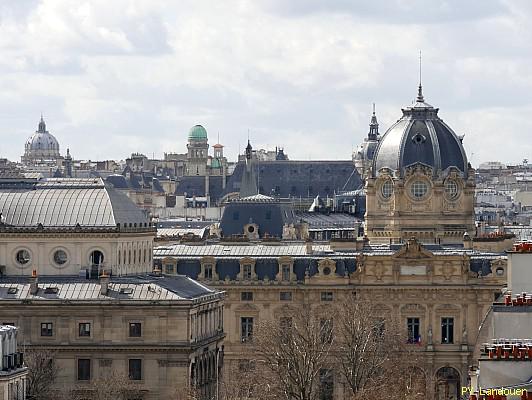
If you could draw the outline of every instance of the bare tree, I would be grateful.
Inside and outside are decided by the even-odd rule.
[[[258,358],[257,365],[261,363],[265,372],[260,374],[273,397],[289,400],[313,400],[318,398],[320,374],[329,370],[329,355],[334,339],[332,322],[331,318],[313,310],[309,306],[305,306],[299,313],[278,321],[265,322],[259,326],[255,339],[255,347]]]
[[[140,386],[132,381],[124,374],[120,374],[113,371],[111,373],[90,381],[90,385],[78,385],[67,390],[67,398],[74,400],[88,399],[95,400],[124,400],[132,398],[142,398],[142,391]]]
[[[401,331],[393,322],[389,315],[380,315],[378,310],[370,303],[350,297],[347,301],[337,307],[334,315],[336,326],[336,340],[335,353],[339,370],[344,380],[351,390],[354,399],[360,399],[369,400],[373,398],[382,398],[382,393],[392,393],[395,399],[411,399],[424,398],[424,374],[421,359],[411,345],[407,345]]]
[[[59,372],[59,368],[55,360],[56,353],[52,351],[44,349],[33,348],[25,350],[25,363],[28,368],[27,387],[27,398],[30,400],[42,400],[55,399],[56,395],[53,386],[57,378]]]

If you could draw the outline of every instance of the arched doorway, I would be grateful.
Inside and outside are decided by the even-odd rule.
[[[104,261],[104,254],[99,250],[94,250],[90,253],[89,257],[90,271],[90,277],[94,279],[97,279],[99,275],[100,269],[103,265]]]
[[[435,388],[435,400],[458,400],[460,397],[460,375],[458,371],[454,368],[450,367],[442,367],[437,371],[436,375]]]

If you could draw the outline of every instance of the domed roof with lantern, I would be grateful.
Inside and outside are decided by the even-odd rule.
[[[375,152],[372,167],[372,175],[376,176],[384,167],[394,171],[397,176],[404,176],[405,167],[418,163],[431,167],[434,176],[440,175],[452,167],[457,168],[463,176],[467,176],[468,162],[462,143],[463,136],[458,136],[438,115],[438,109],[424,101],[421,82],[418,88],[418,94],[415,102],[402,110],[403,116],[387,130],[380,140]]]
[[[26,141],[24,158],[28,160],[52,160],[60,157],[60,150],[58,141],[53,135],[46,130],[46,125],[42,115],[38,126],[38,130]]]

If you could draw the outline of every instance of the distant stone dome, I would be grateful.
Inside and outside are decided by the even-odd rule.
[[[203,126],[199,125],[194,125],[190,130],[188,136],[188,140],[191,141],[200,141],[207,140],[207,132],[205,128]]]
[[[52,160],[60,157],[59,144],[56,138],[46,130],[46,125],[42,116],[38,126],[38,130],[25,142],[25,152],[24,157],[28,160]]]
[[[433,171],[433,175],[437,176],[451,167],[457,168],[462,174],[467,175],[468,164],[467,159],[462,143],[462,137],[457,136],[455,132],[437,116],[438,109],[425,102],[420,84],[416,102],[402,110],[403,114],[402,118],[389,128],[380,140],[375,152],[372,169],[372,175],[376,177],[381,169],[388,168],[403,178],[406,167],[418,163],[431,167]]]

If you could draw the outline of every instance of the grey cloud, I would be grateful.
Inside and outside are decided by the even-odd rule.
[[[262,7],[270,12],[288,17],[337,13],[350,15],[357,18],[364,19],[368,18],[378,21],[395,24],[415,23],[419,24],[449,22],[485,18],[507,12],[507,8],[501,0],[483,0],[480,6],[478,1],[468,0],[415,0],[406,2],[399,0],[337,0],[333,1],[327,0],[265,0],[261,2]]]

